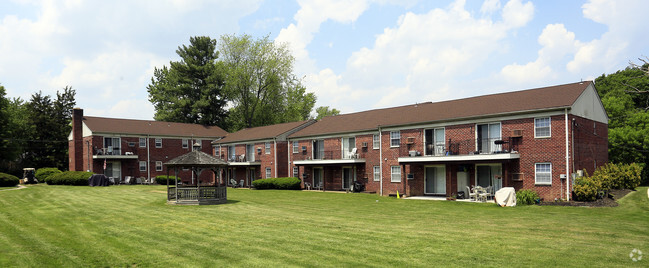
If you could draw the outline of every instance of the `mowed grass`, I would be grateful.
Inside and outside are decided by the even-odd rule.
[[[0,190],[0,267],[27,266],[36,267],[59,266],[81,267],[94,266],[188,267],[197,266],[263,266],[405,266],[409,267],[454,266],[577,266],[582,267],[645,266],[649,265],[649,205],[646,186],[618,201],[621,206],[612,208],[552,207],[528,206],[501,208],[495,205],[445,201],[400,200],[376,195],[291,191],[228,189],[228,204],[209,206],[180,206],[166,205],[165,186],[135,186],[81,187],[37,185],[19,190]],[[628,255],[635,247],[646,254],[640,262],[633,262]]]

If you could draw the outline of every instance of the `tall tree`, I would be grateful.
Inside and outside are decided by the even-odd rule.
[[[649,76],[645,70],[649,65],[646,63],[640,66],[632,66],[612,74],[599,76],[595,81],[597,89],[609,117],[609,160],[617,163],[644,163],[643,176],[646,184],[649,167]]]
[[[319,120],[327,116],[334,116],[340,114],[340,111],[334,108],[331,108],[330,110],[329,106],[321,106],[317,108],[316,109],[316,114],[317,112],[316,120]]]
[[[239,129],[299,120],[306,120],[315,103],[315,94],[306,92],[300,81],[293,73],[294,58],[285,43],[275,43],[266,36],[257,40],[249,35],[223,35],[219,44],[221,55],[227,71],[225,76],[227,94],[233,105],[229,115],[230,130],[235,131]]]
[[[14,127],[11,120],[10,116],[10,101],[6,97],[6,92],[4,87],[0,85],[0,127],[0,148],[0,163],[4,167],[10,161],[14,160],[15,156],[15,150],[12,145],[12,135],[11,131]]]
[[[147,86],[150,101],[154,105],[155,111],[154,117],[156,120],[221,126],[225,128],[225,120],[227,113],[225,109],[227,101],[223,92],[223,65],[217,60],[219,55],[216,49],[216,40],[203,36],[191,37],[189,46],[183,45],[175,51],[181,57],[181,61],[171,61],[168,69],[165,65],[162,69],[155,68],[151,84]]]

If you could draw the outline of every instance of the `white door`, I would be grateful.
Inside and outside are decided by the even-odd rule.
[[[465,194],[469,194],[467,193],[467,186],[469,186],[469,173],[467,172],[457,172],[457,192],[463,191]]]
[[[425,168],[425,194],[446,194],[446,177],[445,166],[429,166]]]

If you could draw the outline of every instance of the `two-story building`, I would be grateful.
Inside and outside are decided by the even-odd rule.
[[[178,123],[144,120],[121,119],[85,116],[82,109],[76,107],[73,111],[72,128],[69,138],[69,170],[82,171],[89,171],[122,180],[127,176],[135,178],[152,178],[158,175],[167,175],[167,169],[162,163],[191,151],[193,144],[200,143],[202,151],[209,154],[212,150],[211,142],[227,135],[227,131],[215,126],[206,126],[195,124]],[[190,171],[183,171],[178,175],[187,183],[196,183]],[[201,182],[213,181],[213,176],[206,173],[201,176]]]
[[[224,177],[227,179],[227,184],[231,184],[231,181],[235,181],[237,185],[250,186],[255,179],[285,177],[289,176],[288,167],[287,144],[286,140],[287,136],[315,122],[314,120],[307,120],[245,129],[229,134],[222,139],[213,142],[214,150],[214,155],[218,158],[226,160],[229,166]]]
[[[536,190],[545,200],[557,198],[569,199],[574,176],[584,169],[590,173],[608,161],[608,118],[593,83],[588,81],[576,83],[433,103],[432,102],[327,117],[289,136],[289,165],[302,179],[316,187],[331,190],[346,190],[356,180],[362,181],[368,191],[383,195],[394,194],[452,196],[474,185],[493,187],[494,191],[506,186]]]

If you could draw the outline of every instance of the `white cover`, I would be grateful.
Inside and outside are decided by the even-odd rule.
[[[505,187],[503,188],[502,188],[496,192],[494,198],[499,206],[503,206],[512,207],[516,206],[516,198],[515,189],[512,187]]]

